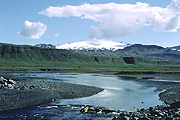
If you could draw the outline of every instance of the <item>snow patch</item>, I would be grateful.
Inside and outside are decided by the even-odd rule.
[[[123,48],[128,46],[128,44],[121,42],[116,42],[112,40],[108,39],[98,39],[97,38],[93,39],[84,41],[71,43],[67,44],[59,45],[56,46],[57,49],[71,49],[75,50],[73,49],[77,50],[75,49],[81,50],[86,49],[90,50],[99,49],[106,49],[111,50],[115,51],[113,50],[123,49]]]

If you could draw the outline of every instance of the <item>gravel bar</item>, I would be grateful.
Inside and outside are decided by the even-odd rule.
[[[20,81],[16,81],[16,88],[12,89],[0,89],[0,111],[4,111],[22,108],[25,107],[43,104],[48,103],[62,99],[69,99],[85,97],[91,96],[100,92],[104,89],[91,86],[80,85],[67,83],[61,82],[46,81],[36,80],[18,80]]]

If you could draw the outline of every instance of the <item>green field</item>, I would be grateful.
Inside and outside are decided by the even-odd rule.
[[[130,64],[123,63],[119,64],[107,63],[87,62],[45,62],[35,62],[9,61],[0,61],[0,69],[3,70],[17,71],[36,70],[48,69],[55,70],[64,70],[83,71],[110,71],[119,72],[122,74],[144,74],[163,73],[180,73],[180,63],[176,64],[167,64],[167,60],[164,64],[163,62],[155,64],[153,60],[152,63],[152,65],[148,60],[148,63],[142,63]]]
[[[179,73],[180,71],[180,61],[159,60],[155,59],[148,58],[142,57],[132,57],[133,61],[132,63],[127,63],[124,59],[124,57],[110,56],[97,56],[78,53],[76,53],[70,50],[60,50],[56,49],[40,48],[32,46],[22,45],[0,44],[0,69],[3,70],[17,71],[26,70],[64,70],[85,71],[114,71],[119,72],[123,74],[128,74],[132,73],[136,74],[155,73]]]

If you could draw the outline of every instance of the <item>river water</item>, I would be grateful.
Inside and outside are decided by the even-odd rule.
[[[13,119],[17,119],[22,118],[18,116],[25,116],[31,118],[36,117],[40,115],[48,116],[48,119],[76,119],[84,118],[93,119],[91,118],[98,119],[108,119],[108,117],[101,115],[102,116],[94,115],[86,115],[79,112],[79,110],[73,109],[67,105],[87,105],[104,107],[108,109],[112,109],[124,111],[134,111],[138,109],[145,108],[153,107],[154,106],[164,104],[159,99],[158,94],[162,91],[158,91],[155,86],[156,82],[149,83],[145,82],[140,82],[131,78],[125,80],[121,77],[114,75],[109,75],[93,73],[49,73],[35,72],[18,73],[7,73],[9,74],[14,74],[14,78],[22,77],[32,79],[36,79],[47,78],[43,80],[52,81],[65,82],[69,83],[93,86],[104,88],[104,91],[92,96],[83,98],[73,99],[62,100],[47,104],[46,105],[36,106],[11,111],[0,116],[9,116],[12,120],[13,115]]]
[[[156,88],[147,84],[141,82],[133,81],[128,80],[128,81],[123,80],[116,76],[110,75],[112,76],[107,75],[93,74],[73,74],[74,78],[68,78],[65,82],[86,85],[100,87],[105,89],[104,91],[96,95],[89,97],[76,99],[64,100],[60,101],[60,104],[87,104],[105,107],[109,109],[118,109],[122,110],[131,111],[135,110],[138,108],[148,108],[148,107],[157,105],[162,103],[163,102],[159,101],[158,95],[161,91],[156,91]]]

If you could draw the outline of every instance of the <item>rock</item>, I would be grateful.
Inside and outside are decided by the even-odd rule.
[[[134,117],[134,120],[138,120],[139,118],[138,117]]]
[[[6,81],[5,80],[4,84],[6,87],[8,85]]]
[[[100,111],[101,111],[101,110],[97,108],[89,107],[88,106],[80,110],[80,112],[85,113],[95,114]]]
[[[9,84],[15,84],[17,83],[13,80],[9,79]]]
[[[108,115],[113,116],[113,120],[179,120],[180,118],[180,108],[176,108],[170,107],[167,105],[162,105],[153,107],[149,107],[149,109],[145,109],[143,108],[139,110],[138,108],[136,112],[119,111],[117,110],[111,110],[104,108],[98,108],[90,106],[84,105],[72,105],[72,107],[77,107],[81,109],[80,112],[84,113],[95,114],[99,114],[99,113]]]
[[[149,107],[149,111],[153,111],[154,110],[153,107]]]
[[[175,102],[169,105],[173,108],[180,108],[180,101],[176,102]]]
[[[118,118],[116,115],[115,118],[114,116],[112,120],[117,120]]]
[[[150,120],[152,119],[146,118],[140,118],[137,120]]]
[[[131,119],[127,116],[124,116],[125,120],[129,120]]]
[[[36,87],[35,86],[33,85],[28,88],[32,89]]]
[[[168,116],[165,120],[172,120],[174,119]]]
[[[161,116],[164,116],[166,114],[163,112],[159,112],[160,117]]]
[[[146,109],[143,108],[139,110],[141,111],[142,112]]]
[[[21,87],[20,90],[25,90],[29,89],[29,87],[25,85]]]
[[[103,111],[102,109],[102,112],[107,114],[108,113],[118,112],[115,110],[104,109]]]
[[[1,76],[0,79],[0,89],[14,89],[16,85],[16,82],[13,80],[6,78],[5,78]]]
[[[113,120],[130,120],[124,116],[119,116],[121,117],[113,118]]]
[[[6,86],[10,89],[14,89],[14,88],[13,84],[9,84]]]

